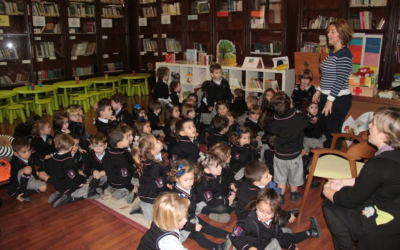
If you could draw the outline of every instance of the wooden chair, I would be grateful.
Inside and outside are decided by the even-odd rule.
[[[365,161],[374,157],[376,149],[370,145],[366,139],[365,134],[362,134],[361,137],[347,134],[337,133],[332,133],[333,139],[331,149],[322,148],[310,150],[314,153],[312,163],[309,172],[309,174],[303,198],[301,203],[299,215],[297,219],[299,223],[302,217],[312,181],[314,176],[322,178],[320,192],[320,194],[325,183],[326,179],[336,179],[353,178],[357,177],[364,164],[361,160]],[[353,144],[344,152],[333,148],[339,138],[348,138],[353,139]],[[354,143],[355,140],[359,143]]]

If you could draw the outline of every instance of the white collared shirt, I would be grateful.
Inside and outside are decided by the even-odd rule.
[[[43,135],[40,135],[42,139],[46,142],[47,136],[48,135],[41,136]]]
[[[95,153],[96,157],[100,160],[102,160],[103,156],[104,158],[105,152],[104,150],[103,152],[100,156]]]
[[[98,120],[104,123],[108,123],[110,121],[108,119],[102,118],[99,117]]]
[[[18,156],[17,155],[18,158],[27,164],[28,164],[28,160],[26,160]]]

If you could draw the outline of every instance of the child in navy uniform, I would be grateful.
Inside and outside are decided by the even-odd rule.
[[[121,93],[117,93],[112,96],[111,97],[111,104],[113,111],[113,117],[114,115],[119,123],[123,122],[132,128],[133,124],[133,117],[127,110],[125,106],[127,100],[125,95]]]
[[[12,142],[12,147],[14,152],[12,158],[10,162],[11,168],[11,172],[10,183],[7,187],[7,193],[12,197],[20,201],[32,201],[29,195],[29,191],[40,192],[46,192],[47,186],[45,182],[39,180],[35,169],[35,165],[31,156],[30,143],[28,138],[24,137],[15,138]]]
[[[51,129],[48,122],[43,120],[38,120],[35,124],[34,128],[32,129],[32,133],[34,136],[31,142],[31,149],[35,164],[40,167],[41,171],[42,169],[44,160],[51,158],[53,154],[56,150],[54,146],[54,139],[51,135]]]
[[[162,106],[166,106],[164,105],[170,102],[167,100],[169,99],[169,95],[168,82],[170,75],[170,70],[166,67],[159,67],[157,70],[157,77],[158,81],[156,83],[154,87],[153,94],[153,100],[158,101],[156,100],[160,101]]]
[[[170,123],[172,119],[179,118],[180,116],[179,106],[176,104],[172,104],[174,105],[167,105],[165,108],[164,115],[164,119],[165,123],[163,129],[164,134],[165,136],[163,140],[166,146],[168,147],[170,143],[171,139],[171,130]]]
[[[112,116],[112,112],[111,101],[106,98],[102,98],[98,103],[96,110],[96,112],[98,116],[96,120],[95,121],[95,125],[97,129],[98,132],[102,132],[103,134],[107,135],[109,131],[110,130],[118,126],[119,122],[117,121],[116,120],[115,116]]]
[[[180,120],[182,120],[179,118],[175,118],[171,120],[170,125],[170,131],[171,129],[170,136],[170,140],[168,144],[168,151],[167,149],[168,154],[168,158],[172,163],[172,149],[176,147],[178,143],[178,140],[176,136],[176,123]]]
[[[265,163],[268,167],[271,175],[274,176],[274,164],[273,166],[274,158],[274,147],[275,135],[270,135],[266,136],[266,144],[267,144],[269,148],[264,151],[264,161]]]
[[[83,164],[87,155],[86,151],[81,152],[79,149],[80,146],[78,145],[80,144],[79,140],[79,136],[75,134],[71,133],[70,136],[74,139],[74,143],[73,147],[71,151],[71,154],[78,169],[80,174],[83,174]]]
[[[194,141],[196,134],[196,128],[191,118],[183,118],[177,122],[175,126],[176,130],[176,137],[178,142],[175,147],[172,148],[171,153],[172,161],[176,161],[180,159],[186,159],[192,161],[193,163],[197,163],[199,156],[200,151],[197,145]]]
[[[68,117],[66,114],[62,113],[58,113],[54,115],[53,120],[53,124],[54,138],[58,137],[56,136],[62,133],[67,133],[68,135],[71,131],[67,128],[69,127]]]
[[[203,168],[201,182],[195,186],[196,202],[197,202],[196,209],[196,214],[200,213],[209,215],[210,219],[219,222],[223,223],[227,223],[230,219],[230,213],[236,209],[233,207],[231,207],[235,198],[235,194],[233,191],[228,197],[222,196],[222,187],[220,181],[222,170],[222,165],[223,163],[219,157],[211,153],[207,153],[204,159],[201,163],[201,167]]]
[[[85,198],[98,199],[99,195],[88,197],[88,185],[86,184],[86,179],[83,175],[79,175],[79,171],[70,152],[74,145],[74,139],[68,134],[65,133],[58,136],[55,140],[55,146],[58,152],[49,159],[45,161],[45,171],[50,176],[47,182],[55,186],[56,192],[49,197],[48,202],[50,204],[54,202],[54,207],[56,207],[75,201],[81,200]]]
[[[260,125],[259,121],[261,114],[261,107],[257,105],[253,105],[249,107],[248,113],[249,117],[247,119],[246,117],[245,126],[251,129],[252,133],[252,137],[251,138],[256,141],[254,141],[254,145],[258,148],[262,147],[261,138],[264,133],[261,129],[259,123]]]
[[[246,208],[248,215],[243,219],[238,221],[232,232],[231,237],[232,242],[236,249],[255,249],[274,250],[282,248],[292,250],[298,250],[295,244],[300,242],[308,238],[320,238],[321,234],[320,230],[314,217],[310,217],[310,228],[306,231],[292,234],[283,232],[278,223],[281,209],[281,205],[280,196],[276,193],[274,189],[266,188],[261,190],[260,190],[256,198],[249,203]]]
[[[225,116],[217,116],[212,120],[212,124],[211,124],[214,129],[214,133],[207,138],[208,142],[207,147],[210,148],[214,145],[219,142],[223,142],[229,145],[230,145],[229,139],[226,135],[229,129],[229,119]]]
[[[147,121],[146,111],[144,107],[140,106],[140,104],[134,104],[132,114],[133,123],[132,128],[133,126],[137,120],[141,117],[144,117]]]
[[[160,124],[159,116],[161,112],[162,105],[161,102],[156,100],[155,102],[154,100],[150,102],[149,107],[149,111],[147,115],[148,119],[150,123],[150,126],[152,130],[152,134],[157,137],[160,136],[164,136],[163,129],[164,126]]]
[[[234,97],[234,101],[231,106],[230,109],[230,111],[232,111],[236,113],[238,117],[240,117],[246,113],[248,109],[248,107],[245,98],[245,92],[243,89],[237,88],[234,91],[233,95]]]
[[[86,130],[85,125],[82,121],[80,114],[79,116],[79,111],[76,109],[71,108],[66,111],[69,121],[69,127],[70,133],[72,133],[78,135],[80,140],[79,145],[80,143],[80,147],[86,151],[88,151],[89,143],[88,139],[89,135]]]
[[[188,221],[181,232],[183,237],[182,241],[185,241],[187,237],[194,240],[202,247],[208,249],[229,249],[231,244],[228,238],[223,244],[216,244],[206,238],[202,233],[206,233],[215,237],[226,239],[229,232],[223,230],[210,225],[195,215],[196,205],[196,200],[194,192],[193,184],[198,181],[198,169],[196,165],[186,160],[179,160],[172,168],[170,175],[175,184],[173,188],[173,192],[177,193],[179,197],[190,200],[189,215]]]
[[[139,145],[132,148],[132,155],[135,165],[136,174],[139,178],[139,188],[140,208],[136,206],[132,208],[131,214],[136,213],[141,211],[147,221],[151,221],[153,212],[153,204],[157,197],[163,192],[168,190],[167,185],[167,177],[165,168],[160,161],[156,160],[155,158],[162,149],[162,143],[152,135],[146,135],[139,139]]]
[[[36,121],[41,120],[42,118],[34,113],[32,113],[27,119],[25,123],[22,123],[18,124],[14,131],[13,137],[15,138],[20,137],[27,137],[28,139],[32,139],[32,129],[34,126]]]
[[[179,94],[181,91],[181,83],[178,81],[172,81],[169,86],[170,94],[170,98],[172,106],[173,105],[180,105],[179,98]]]
[[[303,148],[306,153],[310,153],[310,149],[313,148],[324,148],[323,144],[326,139],[325,135],[324,135],[322,130],[322,126],[318,119],[318,105],[317,103],[313,103],[312,100],[308,100],[304,102],[303,108],[302,110],[304,114],[308,114],[306,115],[311,118],[315,118],[315,127],[312,129],[306,129],[304,132],[304,137]]]
[[[299,76],[300,84],[296,84],[295,90],[294,88],[291,98],[292,96],[293,107],[297,110],[302,110],[303,103],[308,100],[312,100],[313,97],[316,91],[316,88],[310,83],[313,79],[313,75],[310,69],[304,69],[300,74]]]
[[[177,250],[188,250],[182,246],[180,230],[183,228],[187,221],[188,210],[191,202],[187,199],[180,198],[177,194],[169,192],[161,195],[154,201],[154,210],[152,214],[153,221],[151,224],[150,228],[141,239],[137,250],[168,250],[172,249]]]
[[[125,155],[127,147],[129,147],[129,140],[121,128],[118,127],[111,130],[107,136],[107,140],[110,146],[103,158],[103,163],[104,169],[106,173],[109,186],[108,188],[114,198],[118,200],[125,198],[128,203],[132,203],[135,198],[135,193],[137,193],[137,185],[135,185],[133,177],[134,168],[133,167],[132,162],[128,161]]]
[[[229,174],[233,176],[237,180],[241,180],[244,175],[243,173],[245,165],[250,161],[255,159],[255,154],[250,144],[251,131],[248,127],[244,126],[242,127],[237,127],[237,130],[231,134],[230,140],[233,146],[231,151],[230,170]]]

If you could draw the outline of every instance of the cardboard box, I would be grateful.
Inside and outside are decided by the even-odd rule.
[[[355,86],[349,85],[349,89],[352,94],[352,95],[368,97],[372,97],[376,95],[377,95],[378,91],[377,87],[370,88],[370,87]]]
[[[352,76],[349,77],[349,85],[356,86],[360,86],[375,87],[376,85],[376,76],[364,77],[360,77],[352,75]]]

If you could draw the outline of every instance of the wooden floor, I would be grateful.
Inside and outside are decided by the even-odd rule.
[[[139,231],[94,205],[89,201],[85,200],[55,208],[46,203],[49,196],[55,189],[50,185],[45,193],[31,195],[32,202],[19,202],[9,197],[6,193],[4,187],[0,187],[0,196],[3,200],[0,209],[0,249],[121,249],[136,249],[143,234]],[[313,215],[317,219],[323,238],[315,239],[308,239],[297,245],[302,250],[333,250],[332,238],[326,225],[321,206],[323,200],[317,190],[311,190],[307,201],[306,210],[300,223],[295,223],[289,226],[294,233],[306,230],[309,226],[309,217]],[[92,110],[85,115],[85,123],[87,131],[91,134],[96,131],[92,121],[96,113]],[[207,216],[205,220],[215,226],[231,231],[236,222],[236,216],[233,215],[231,221],[225,224],[210,221]],[[144,106],[148,105],[149,97],[129,98],[127,107],[130,112],[134,104],[139,103]],[[13,130],[20,121],[16,121],[12,126],[6,120],[0,127],[1,134],[13,134]],[[192,240],[188,239],[184,244],[187,249],[204,249]],[[286,195],[286,203],[284,210],[300,207],[300,201],[295,204],[290,204],[288,195]],[[208,238],[217,242],[224,241],[207,235]],[[52,117],[47,117],[51,124]],[[299,190],[303,193],[304,187]]]

